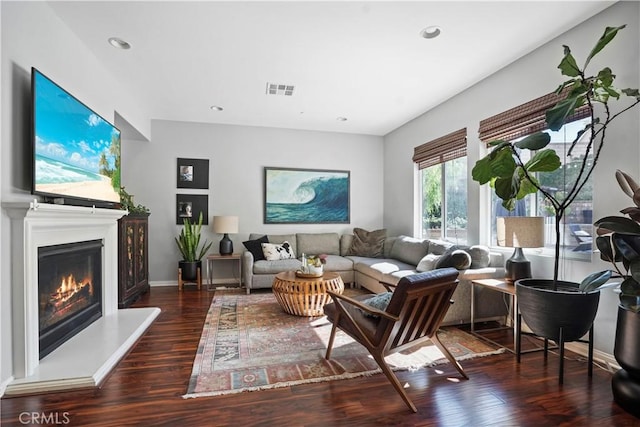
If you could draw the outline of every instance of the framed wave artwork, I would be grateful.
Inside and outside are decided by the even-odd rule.
[[[350,223],[350,171],[264,167],[264,224],[301,223]]]

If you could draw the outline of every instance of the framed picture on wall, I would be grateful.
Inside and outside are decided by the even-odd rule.
[[[292,223],[350,223],[350,171],[264,167],[264,224]]]
[[[184,225],[184,219],[187,218],[193,223],[197,223],[200,214],[202,211],[203,219],[203,225],[208,224],[208,195],[207,195],[176,194],[176,224],[180,225]]]
[[[184,188],[205,189],[209,188],[209,159],[200,159],[178,158],[177,161],[177,188]]]

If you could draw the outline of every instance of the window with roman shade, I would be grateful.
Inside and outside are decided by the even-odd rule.
[[[516,141],[536,132],[543,131],[549,134],[551,140],[548,147],[556,151],[561,158],[562,166],[558,171],[540,178],[540,184],[550,191],[563,191],[567,181],[571,181],[571,174],[575,172],[585,152],[585,147],[589,140],[590,132],[585,132],[577,142],[570,156],[568,152],[578,131],[584,128],[590,119],[591,111],[587,104],[575,110],[573,115],[568,118],[562,128],[554,132],[549,130],[546,123],[546,111],[553,107],[560,101],[566,98],[567,89],[559,94],[551,93],[483,120],[480,122],[479,135],[481,141],[485,144],[495,140]],[[592,187],[589,182],[575,200],[571,212],[565,217],[566,227],[561,246],[566,258],[590,260],[591,242],[582,244],[574,234],[585,234],[590,238],[592,203]],[[491,230],[491,241],[495,242],[496,236],[495,221],[498,216],[545,216],[545,246],[552,250],[555,243],[554,226],[555,219],[550,207],[541,195],[535,194],[519,200],[514,211],[506,211],[497,197],[492,191],[490,200],[491,212],[490,224]],[[528,152],[522,152],[523,161],[527,161]]]
[[[419,169],[422,169],[458,158],[467,156],[467,152],[466,143],[467,131],[466,127],[428,142],[414,148],[413,161],[418,165]]]
[[[483,120],[480,122],[479,135],[481,141],[486,143],[497,139],[511,141],[530,134],[547,129],[546,118],[546,111],[555,106],[557,102],[564,99],[567,93],[568,88],[559,94],[551,93],[538,98]],[[585,105],[575,110],[574,114],[566,120],[567,123],[589,117],[591,112],[589,105]]]
[[[419,192],[421,204],[420,229],[422,238],[444,239],[457,244],[467,244],[467,234],[467,129],[464,128],[415,147],[413,160],[418,167],[419,179]]]

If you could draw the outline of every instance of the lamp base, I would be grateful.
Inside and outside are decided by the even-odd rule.
[[[233,243],[231,239],[229,237],[227,233],[225,233],[222,239],[219,244],[219,253],[222,255],[231,255],[233,252]]]
[[[512,256],[506,261],[505,266],[506,273],[505,280],[509,282],[514,282],[517,280],[527,278],[531,278],[531,265],[524,255],[522,248],[516,247]]]

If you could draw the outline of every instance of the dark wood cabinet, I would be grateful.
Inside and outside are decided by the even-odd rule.
[[[139,296],[149,290],[148,269],[148,218],[149,214],[130,214],[119,219],[118,234],[118,304],[119,308],[125,308],[132,304]]]

